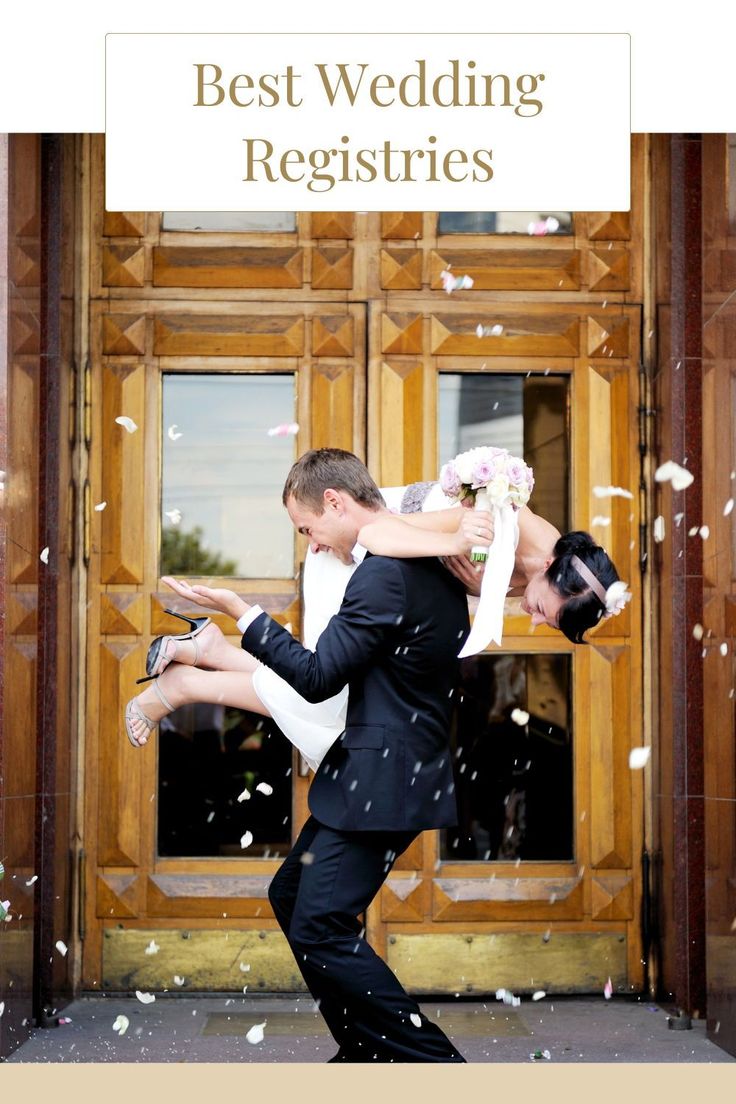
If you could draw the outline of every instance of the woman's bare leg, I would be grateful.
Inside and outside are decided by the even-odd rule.
[[[207,671],[173,661],[158,678],[157,683],[164,697],[174,709],[185,704],[199,703],[218,704],[238,708],[265,716],[271,716],[253,688],[252,671]],[[153,686],[148,686],[134,700],[141,712],[150,720],[158,723],[169,711],[162,702]],[[142,747],[147,741],[150,730],[134,714],[129,721],[134,737]]]
[[[242,648],[230,643],[216,624],[211,622],[192,640],[178,640],[173,636],[167,636],[163,645],[163,653],[173,663],[192,665],[210,670],[227,671],[252,672],[259,666],[259,662]]]

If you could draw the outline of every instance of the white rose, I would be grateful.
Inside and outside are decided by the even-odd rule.
[[[492,504],[500,504],[508,497],[510,484],[508,478],[504,475],[496,475],[489,483],[486,489],[490,500]]]
[[[460,454],[455,461],[455,467],[460,479],[463,484],[471,484],[474,465],[474,458],[471,451]]]

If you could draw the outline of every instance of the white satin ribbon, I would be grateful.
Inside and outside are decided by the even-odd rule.
[[[493,506],[494,537],[486,560],[479,601],[471,631],[462,649],[459,653],[459,659],[474,655],[484,650],[490,642],[501,645],[503,629],[504,605],[514,567],[518,530],[517,511],[508,503],[500,507]]]

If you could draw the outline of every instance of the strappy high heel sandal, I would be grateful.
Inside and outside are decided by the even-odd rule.
[[[190,618],[167,608],[165,612],[186,622],[190,625],[190,632],[179,635],[165,635],[155,638],[152,642],[147,653],[146,666],[147,675],[135,681],[137,685],[157,678],[166,668],[172,660],[166,654],[166,646],[169,640],[182,641],[192,640],[195,651],[195,666],[198,659],[198,647],[196,637],[212,620],[208,617]]]
[[[133,747],[138,748],[145,746],[139,743],[134,734],[131,723],[134,719],[142,722],[149,732],[155,731],[161,721],[153,721],[143,713],[142,709],[137,703],[137,698],[133,698],[126,704],[124,717],[127,736]],[[170,712],[174,711],[175,707],[171,705],[158,684],[154,682],[153,689],[166,709]]]

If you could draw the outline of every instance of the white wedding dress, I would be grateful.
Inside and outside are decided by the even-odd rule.
[[[329,748],[345,729],[348,693],[347,685],[335,696],[318,703],[308,702],[283,679],[268,667],[261,665],[253,673],[253,686],[259,698],[285,736],[292,742],[311,768],[315,771]],[[345,565],[329,552],[313,553],[308,549],[304,564],[304,621],[302,639],[305,647],[314,651],[318,639],[328,622],[339,610],[349,579],[358,564]],[[422,505],[422,511],[443,509],[457,504],[445,497],[438,485],[433,485]],[[398,514],[406,487],[381,489],[388,508]],[[365,550],[357,549],[355,553],[361,560]]]

